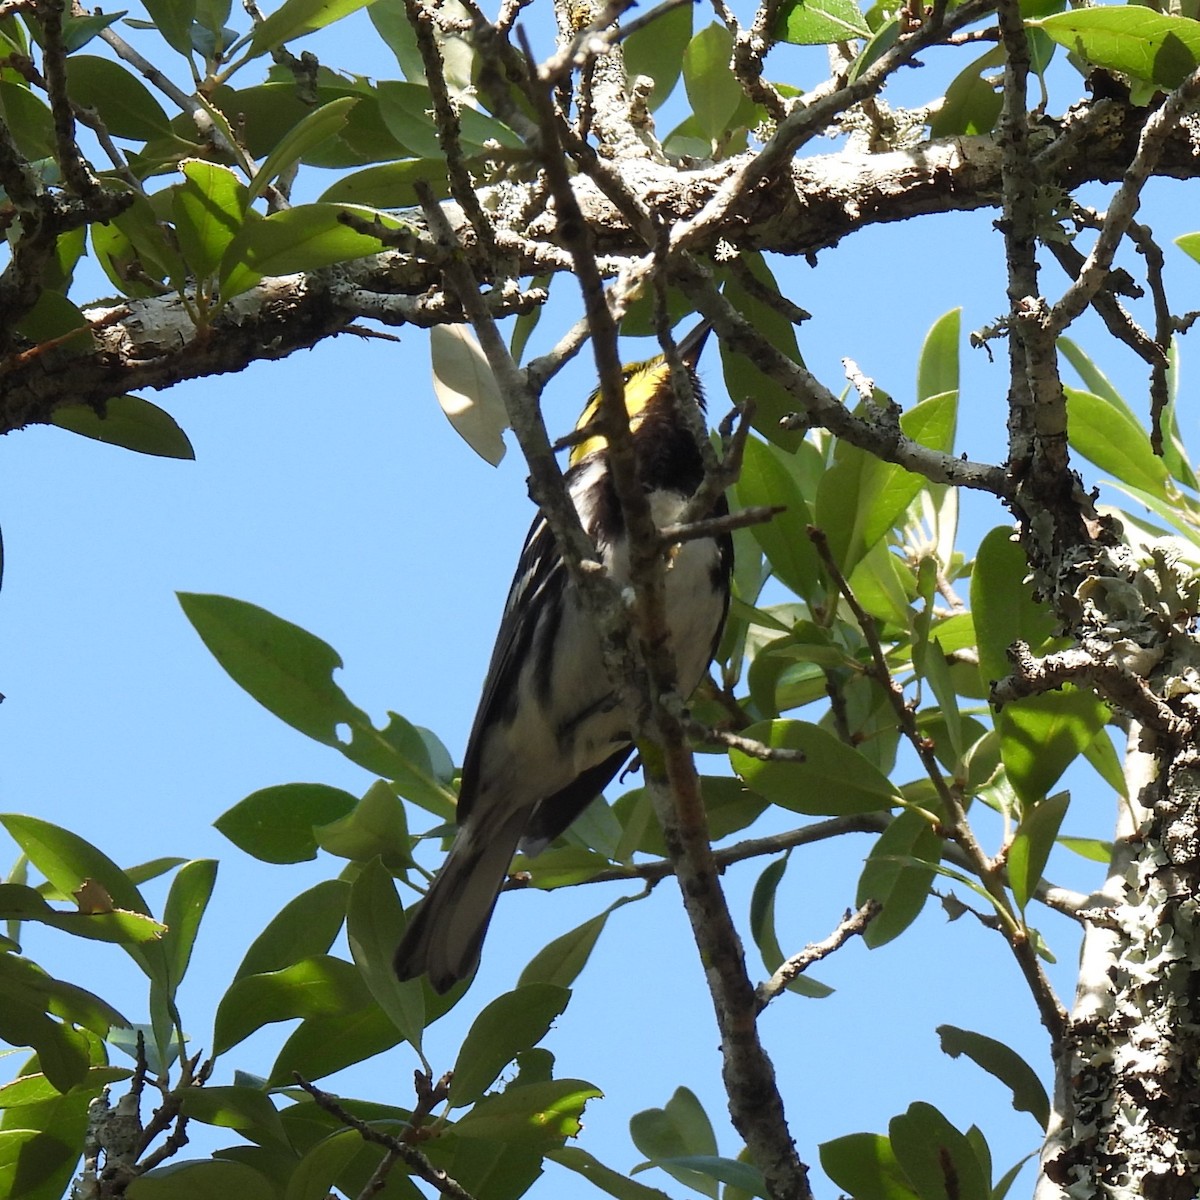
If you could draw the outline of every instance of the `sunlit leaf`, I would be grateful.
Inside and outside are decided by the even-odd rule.
[[[860,38],[870,38],[872,32],[853,0],[795,0],[780,7],[774,35],[781,41],[800,45],[826,44]]]
[[[716,141],[724,134],[742,99],[741,89],[730,67],[733,45],[732,36],[725,27],[714,22],[699,31],[691,38],[683,55],[682,72],[689,101],[701,130],[710,141]]]
[[[419,1048],[425,1021],[423,990],[420,980],[399,981],[393,969],[391,959],[405,929],[404,911],[391,876],[377,857],[364,866],[352,886],[347,915],[347,937],[352,956],[376,1003],[387,1013],[406,1040]]]
[[[1121,409],[1090,393],[1065,387],[1070,445],[1101,469],[1130,486],[1162,496],[1170,475],[1163,459],[1153,452],[1149,438],[1141,423],[1129,417]]]
[[[207,279],[216,269],[229,245],[243,224],[243,212],[248,200],[248,191],[231,169],[198,159],[180,165],[186,181],[173,189],[172,214],[181,253],[196,278]]]
[[[730,751],[730,760],[736,773],[755,791],[788,810],[813,815],[832,815],[885,810],[899,802],[900,794],[891,781],[858,752],[818,725],[793,720],[776,720],[754,725],[744,731],[744,736],[764,743],[767,747],[799,751],[805,756],[802,762],[763,761],[735,749]]]
[[[822,1144],[819,1149],[821,1167],[837,1186],[857,1200],[926,1200],[923,1196],[914,1190],[898,1161],[888,1138],[880,1134],[854,1133]]]
[[[893,1118],[889,1125],[890,1140],[897,1161],[924,1200],[991,1200],[989,1183],[968,1140],[932,1105],[916,1101],[903,1115]]]
[[[504,1068],[521,1052],[537,1044],[546,1034],[555,1018],[565,1010],[571,994],[568,989],[547,983],[529,983],[498,997],[486,1006],[473,1023],[458,1053],[450,1089],[451,1107],[463,1107],[475,1103],[494,1082]]]
[[[1097,66],[1121,72],[1164,88],[1175,88],[1200,62],[1200,22],[1185,17],[1162,14],[1139,5],[1075,9],[1044,18],[1034,24],[1057,42]]]
[[[327,825],[351,812],[359,801],[356,797],[340,789],[317,783],[294,783],[265,788],[250,795],[220,816],[214,823],[215,827],[241,849],[262,861],[273,863],[292,863],[314,859],[319,849],[313,826]]]
[[[344,96],[331,101],[310,112],[282,138],[259,167],[250,185],[242,207],[264,192],[268,185],[303,158],[311,148],[335,136],[346,123],[350,112],[358,102],[356,97]]]
[[[437,325],[430,332],[434,392],[443,411],[461,437],[489,464],[495,466],[503,459],[505,451],[503,432],[510,425],[503,398],[484,353],[471,331],[464,325]]]
[[[286,0],[255,28],[251,48],[261,53],[329,25],[370,4],[372,0]]]

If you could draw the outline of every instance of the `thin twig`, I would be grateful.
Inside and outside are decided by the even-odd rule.
[[[664,526],[660,531],[660,542],[666,548],[685,541],[709,538],[741,528],[768,523],[777,515],[787,511],[786,506],[752,506],[734,513]]]
[[[1066,329],[1087,306],[1092,296],[1102,286],[1118,247],[1139,207],[1141,191],[1155,167],[1168,139],[1184,116],[1193,108],[1200,94],[1200,67],[1196,67],[1169,95],[1143,126],[1135,155],[1125,172],[1121,185],[1111,200],[1099,235],[1076,281],[1053,308],[1049,324],[1050,333],[1056,336]]]
[[[356,1131],[365,1142],[381,1146],[404,1162],[409,1171],[434,1187],[440,1194],[453,1200],[474,1200],[473,1196],[447,1172],[433,1165],[423,1153],[407,1142],[391,1134],[380,1131],[348,1111],[335,1098],[296,1074],[295,1080],[313,1099],[318,1106],[348,1127]]]
[[[806,756],[802,751],[785,747],[771,747],[755,739],[751,739],[729,731],[711,728],[698,721],[688,720],[685,724],[689,733],[703,743],[719,745],[729,749],[735,749],[749,757],[762,761],[801,763],[806,762]]]
[[[756,989],[756,1000],[760,1011],[785,990],[788,984],[815,963],[828,957],[842,947],[851,937],[863,935],[871,921],[882,910],[882,905],[878,900],[870,899],[853,914],[848,911],[836,928],[822,941],[810,944],[779,966],[769,980],[760,983]]]
[[[66,73],[66,51],[63,39],[63,17],[66,0],[39,0],[37,8],[44,40],[43,63],[47,92],[53,117],[58,162],[69,187],[81,199],[89,203],[94,202],[102,191],[101,185],[79,148],[75,135],[75,117],[69,94]]]
[[[491,233],[492,223],[482,210],[475,184],[466,166],[461,137],[461,124],[457,110],[450,96],[441,52],[435,37],[433,13],[424,0],[405,0],[405,10],[415,35],[432,101],[439,143],[445,156],[451,192],[467,216],[479,244],[493,268],[492,275],[496,274],[497,251]]]
[[[987,855],[976,839],[956,790],[948,785],[937,762],[932,742],[919,731],[913,710],[906,702],[901,688],[892,677],[873,619],[864,609],[846,580],[833,556],[823,531],[810,525],[809,535],[823,564],[854,615],[871,654],[874,665],[873,677],[883,689],[896,715],[900,729],[915,751],[943,806],[946,831],[971,863],[971,869],[994,900],[1002,929],[1030,989],[1044,1025],[1057,1045],[1066,1027],[1067,1013],[1057,998],[1022,925],[1013,913],[1005,890],[1002,866]]]

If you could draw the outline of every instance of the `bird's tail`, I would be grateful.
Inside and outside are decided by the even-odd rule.
[[[497,828],[482,828],[474,820],[460,830],[441,869],[411,918],[394,958],[395,971],[402,981],[427,973],[436,992],[443,993],[475,970],[494,907],[529,815],[523,810],[513,814]]]

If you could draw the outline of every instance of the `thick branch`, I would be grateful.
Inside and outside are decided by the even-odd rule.
[[[95,350],[26,365],[0,364],[4,382],[0,432],[47,420],[58,403],[101,401],[109,396],[237,370],[256,360],[278,358],[338,333],[360,317],[424,325],[462,319],[460,311],[441,302],[439,266],[395,251],[330,270],[272,279],[235,301],[214,323],[211,337],[200,344],[176,297],[126,302],[126,315],[95,335]],[[941,140],[903,151],[869,155],[848,151],[795,161],[775,179],[763,181],[732,218],[729,233],[739,245],[788,254],[807,254],[833,244],[859,227],[941,212],[964,211],[997,204],[1001,189],[1001,138],[991,135]],[[1136,152],[1145,111],[1107,99],[1059,121],[1043,120],[1038,130],[1048,144],[1037,154],[1039,165],[1064,186],[1120,179]],[[655,198],[655,211],[672,223],[695,216],[736,166],[726,163],[701,171],[677,172],[645,161],[627,167],[639,189]],[[604,270],[614,269],[619,255],[642,255],[646,243],[588,180],[576,178],[574,189],[583,218],[594,231]],[[527,275],[569,269],[571,258],[554,245],[555,229],[537,220],[521,230],[501,230],[498,235],[517,272]],[[1181,178],[1197,177],[1200,169],[1184,131],[1171,133],[1158,159],[1156,173]],[[18,156],[10,158],[5,175],[5,189],[18,203],[23,186],[32,205],[41,187]],[[93,318],[112,313],[110,305],[88,313]],[[5,169],[4,140],[0,136],[0,171]]]

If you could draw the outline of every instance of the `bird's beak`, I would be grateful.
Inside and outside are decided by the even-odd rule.
[[[685,335],[676,345],[683,363],[691,369],[695,369],[706,341],[713,328],[707,319],[702,319],[700,323]]]

